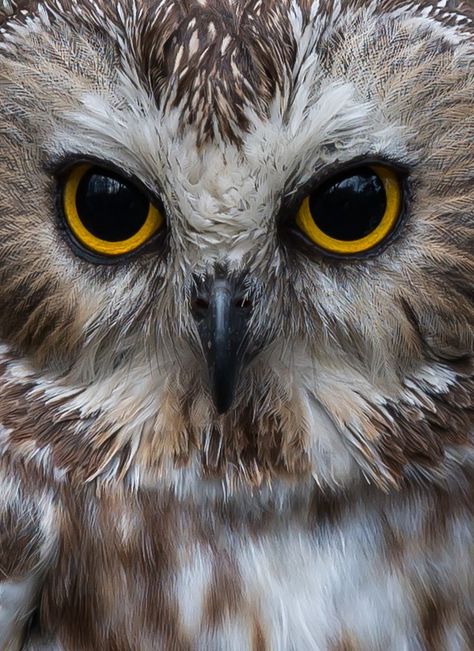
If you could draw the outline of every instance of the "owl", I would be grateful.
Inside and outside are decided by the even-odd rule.
[[[0,650],[6,651],[469,651],[474,643],[472,408],[473,404],[474,14],[470,0],[22,0],[0,0]]]

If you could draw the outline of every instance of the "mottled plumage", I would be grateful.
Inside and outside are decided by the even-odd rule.
[[[0,0],[0,649],[34,651],[250,650],[255,651],[469,651],[473,641],[472,510],[474,103],[474,14],[470,2],[370,0]],[[399,169],[407,188],[402,222],[383,248],[358,258],[334,259],[292,239],[284,227],[308,187],[353,161],[384,161]],[[58,173],[77,159],[105,163],[135,178],[164,204],[168,226],[156,246],[114,264],[99,264],[76,254],[58,216]],[[193,291],[223,273],[242,285],[242,309],[251,308],[246,336],[256,352],[241,370],[232,407],[219,415],[212,401],[207,365],[192,307]]]

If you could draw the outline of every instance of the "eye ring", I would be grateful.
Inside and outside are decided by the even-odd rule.
[[[114,241],[103,239],[93,234],[85,225],[79,213],[77,202],[79,187],[87,174],[94,168],[105,173],[107,169],[88,163],[84,163],[72,168],[64,182],[62,204],[66,223],[75,240],[83,247],[94,254],[114,258],[132,253],[141,247],[157,233],[164,224],[164,217],[158,208],[149,200],[148,211],[143,223],[137,232],[127,238]],[[123,178],[123,184],[128,183]]]
[[[296,224],[303,233],[307,237],[322,250],[334,255],[347,256],[361,254],[373,249],[381,243],[394,229],[399,220],[402,207],[402,192],[401,185],[396,173],[391,169],[383,165],[367,165],[368,169],[372,170],[381,182],[385,192],[386,200],[386,205],[383,217],[375,229],[362,238],[351,240],[343,240],[332,237],[319,228],[312,214],[310,205],[311,195],[307,196],[299,209],[296,219]]]

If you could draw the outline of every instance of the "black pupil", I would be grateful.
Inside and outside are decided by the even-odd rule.
[[[149,201],[142,192],[118,175],[103,169],[91,168],[81,180],[77,191],[76,202],[78,214],[83,224],[90,233],[99,239],[112,242],[127,240],[136,234],[146,222],[149,210]]]
[[[311,214],[317,226],[327,235],[338,240],[351,241],[361,239],[373,232],[382,221],[387,207],[387,200],[384,185],[376,173],[369,168],[365,167],[345,174],[324,184],[310,198]]]

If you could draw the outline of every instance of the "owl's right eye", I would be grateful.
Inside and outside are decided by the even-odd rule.
[[[113,258],[132,253],[148,242],[162,227],[165,221],[162,213],[139,188],[127,179],[118,174],[103,168],[89,164],[81,164],[71,169],[64,181],[62,198],[65,222],[75,240],[84,248],[92,253]]]

